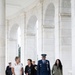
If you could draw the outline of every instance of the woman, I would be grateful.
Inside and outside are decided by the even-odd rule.
[[[52,71],[52,75],[63,75],[62,66],[62,64],[60,60],[58,58],[53,66]]]
[[[15,63],[12,67],[12,71],[13,75],[22,75],[23,73],[23,67],[21,63],[20,62],[20,58],[18,57],[15,58]]]
[[[33,65],[32,64],[32,60],[30,59],[26,60],[28,61],[28,64],[25,68],[25,74],[28,75],[34,75],[35,70]]]

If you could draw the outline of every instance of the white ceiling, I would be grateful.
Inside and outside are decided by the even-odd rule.
[[[18,12],[22,9],[27,7],[33,3],[34,2],[38,0],[6,0],[6,16],[9,17],[7,16],[12,16],[14,14]]]

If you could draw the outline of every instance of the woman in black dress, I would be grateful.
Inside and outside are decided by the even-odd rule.
[[[30,59],[26,60],[28,61],[28,64],[25,68],[25,74],[28,75],[34,75],[35,70],[33,65],[32,64],[32,60]]]

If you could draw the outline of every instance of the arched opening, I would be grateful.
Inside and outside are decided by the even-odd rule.
[[[71,0],[61,0],[61,16],[60,29],[60,57],[64,66],[63,65],[63,69],[64,75],[70,75],[72,70],[72,64],[71,66],[72,62],[72,37],[71,30],[72,32],[71,27]],[[67,72],[66,70],[67,68]]]
[[[50,60],[51,64],[51,66],[52,66],[55,60],[55,19],[54,21],[55,15],[55,8],[53,4],[51,2],[47,7],[45,14],[44,24],[43,33],[43,49],[44,51],[43,52],[47,54],[47,58]]]
[[[47,6],[45,14],[44,25],[52,27],[54,27],[54,23],[55,13],[55,8],[53,4],[51,3]]]
[[[13,25],[10,30],[9,33],[8,43],[7,48],[7,53],[8,51],[7,56],[7,62],[12,62],[12,63],[16,60],[14,60],[16,56],[21,56],[21,30],[19,26],[20,25],[15,24],[17,25]],[[14,54],[14,55],[13,56],[13,54]]]
[[[28,22],[27,27],[27,47],[26,45],[27,49],[28,56],[27,54],[27,59],[30,58],[35,61],[37,61],[38,57],[38,53],[39,54],[37,49],[38,47],[37,48],[38,44],[38,36],[37,38],[38,34],[38,21],[36,16],[31,16]],[[33,55],[36,54],[35,56]],[[40,52],[40,51],[39,50],[39,52]]]

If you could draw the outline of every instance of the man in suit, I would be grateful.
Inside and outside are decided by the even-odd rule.
[[[11,62],[10,62],[6,69],[6,75],[12,75],[11,66]]]
[[[42,54],[41,57],[42,55],[42,59],[38,61],[37,70],[37,75],[51,75],[50,67],[50,63],[47,59],[46,61],[46,54]]]

